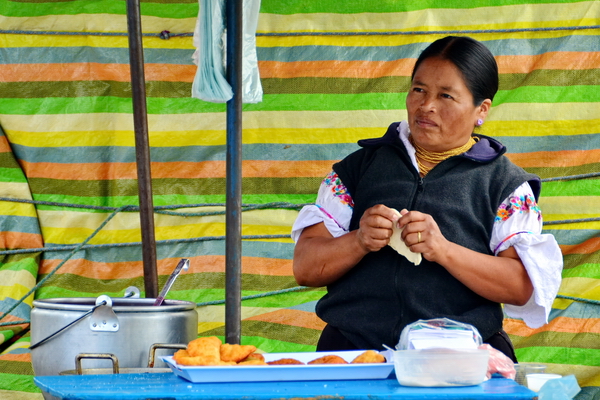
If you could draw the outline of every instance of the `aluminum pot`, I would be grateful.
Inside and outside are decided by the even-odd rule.
[[[175,300],[165,300],[161,306],[154,306],[155,299],[129,298],[110,298],[106,295],[95,298],[59,298],[34,300],[31,315],[31,357],[35,376],[56,375],[63,371],[74,369],[76,356],[81,353],[110,353],[117,356],[122,368],[135,368],[146,367],[152,345],[157,343],[186,344],[197,337],[198,318],[195,303]],[[110,363],[105,360],[90,360],[86,368],[103,368],[110,367]],[[173,354],[175,349],[167,349],[157,356]],[[167,367],[162,361],[157,361],[156,367]],[[47,399],[52,397],[44,394]]]

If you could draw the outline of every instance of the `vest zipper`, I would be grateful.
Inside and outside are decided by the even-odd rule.
[[[405,311],[404,307],[405,307],[406,302],[404,298],[403,292],[399,290],[400,285],[399,282],[402,278],[399,274],[399,270],[397,267],[395,270],[394,283],[395,290],[399,303],[399,313],[398,320],[395,325],[392,339],[397,341],[391,345],[396,344],[402,330],[401,325],[405,318],[404,315]],[[424,181],[422,176],[418,175],[417,178],[417,187],[415,191],[412,199],[411,206],[409,210],[413,210],[419,196],[424,190]]]
[[[414,195],[412,200],[410,210],[414,209],[417,201],[418,196],[423,192],[424,188],[424,181],[423,177],[419,176],[417,182],[417,187]]]

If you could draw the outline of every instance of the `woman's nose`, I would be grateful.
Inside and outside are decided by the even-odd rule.
[[[435,110],[435,104],[434,99],[429,96],[425,96],[422,100],[420,107],[422,111],[431,111]]]

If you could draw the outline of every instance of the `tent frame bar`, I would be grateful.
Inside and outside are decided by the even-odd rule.
[[[127,0],[127,15],[132,95],[138,184],[138,189],[140,208],[140,217],[145,293],[145,298],[156,298],[158,294],[158,281],[153,200],[152,193],[150,154],[148,131],[146,95],[140,8],[140,0]]]
[[[242,251],[241,236],[242,150],[242,72],[243,26],[243,0],[226,0],[225,4],[227,38],[226,63],[226,77],[233,90],[233,98],[227,102],[226,131],[226,250],[226,261],[225,284],[226,292],[225,315],[225,342],[231,344],[240,344],[241,334],[241,257]]]

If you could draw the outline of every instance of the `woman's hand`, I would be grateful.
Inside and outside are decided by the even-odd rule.
[[[308,227],[303,230],[296,244],[294,252],[293,270],[296,280],[300,285],[317,287],[327,285],[334,282],[350,270],[368,253],[379,250],[387,245],[391,236],[393,223],[397,221],[400,215],[396,210],[380,205],[376,205],[365,211],[359,223],[359,228],[339,237],[333,237],[322,222]]]
[[[357,232],[357,239],[360,245],[365,251],[370,252],[378,251],[382,248],[388,245],[392,232],[393,224],[400,218],[400,214],[395,210],[380,204],[367,209],[364,213],[359,223],[359,228]]]
[[[415,211],[408,211],[404,209],[400,212],[401,216],[398,221],[398,225],[402,230],[402,238],[411,251],[422,253],[423,257],[430,261],[439,263],[443,265],[443,258],[450,243],[442,234],[436,222],[431,215]]]
[[[401,236],[412,252],[421,252],[425,259],[440,264],[453,276],[479,295],[492,301],[520,306],[526,304],[533,292],[533,287],[526,270],[515,249],[511,247],[495,256],[485,254],[474,251],[447,240],[442,234],[437,224],[431,215],[415,211],[401,210],[401,217],[398,221],[399,227],[404,229]]]

